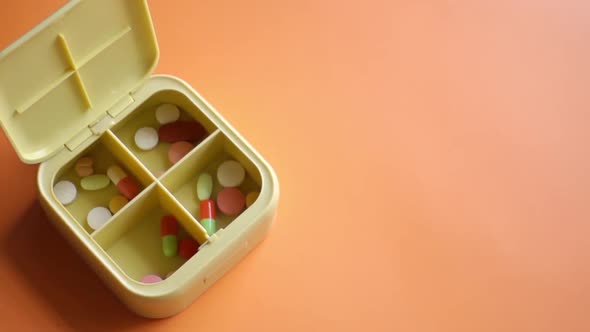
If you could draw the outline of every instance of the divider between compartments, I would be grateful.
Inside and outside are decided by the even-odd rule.
[[[218,157],[221,152],[222,154],[225,138],[225,137],[220,130],[217,130],[208,137],[196,147],[186,156],[179,162],[166,172],[166,174],[159,180],[165,188],[171,192],[173,192],[189,180],[197,175],[196,172],[204,168]]]
[[[191,235],[200,244],[202,244],[208,240],[208,234],[204,228],[185,208],[167,189],[160,184],[157,184],[162,191],[163,198],[161,201],[163,208],[175,216],[175,217],[187,233]]]
[[[147,187],[156,180],[151,173],[136,157],[119,139],[111,130],[107,130],[102,136],[101,141],[105,144],[122,164],[121,166],[131,172],[133,176],[139,180],[143,186]]]
[[[154,183],[141,192],[136,198],[121,209],[118,213],[99,229],[90,235],[105,251],[118,239],[143,220],[143,214],[156,207],[158,203],[157,188],[159,188],[159,184],[155,182]]]
[[[183,229],[200,243],[204,243],[208,238],[205,230],[198,223],[172,196],[161,184],[155,182],[145,190],[133,201],[127,205],[107,223],[101,228],[92,234],[92,238],[106,251],[118,240],[125,236],[125,234],[145,221],[147,215],[155,209],[159,207],[176,218]]]

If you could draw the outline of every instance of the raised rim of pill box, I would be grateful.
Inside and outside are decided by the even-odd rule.
[[[163,282],[155,284],[143,284],[129,277],[92,238],[88,236],[79,224],[69,217],[65,207],[52,198],[52,188],[55,176],[63,166],[73,161],[78,155],[77,151],[63,150],[49,161],[42,163],[39,169],[38,182],[40,197],[50,213],[51,219],[83,256],[92,256],[89,261],[96,272],[130,309],[143,316],[155,318],[170,316],[180,311],[222,276],[256,245],[264,238],[275,216],[279,194],[279,186],[277,178],[272,168],[263,158],[225,119],[193,89],[181,79],[166,75],[157,75],[152,77],[134,94],[135,100],[120,116],[124,118],[130,115],[141,105],[159,91],[173,90],[187,96],[199,109],[250,161],[260,174],[261,191],[257,202],[242,213],[231,225],[214,236],[212,243],[207,242],[198,254],[186,262],[184,266]],[[83,143],[82,149],[92,145],[95,140],[90,140]]]
[[[159,54],[156,37],[148,7],[147,0],[72,0],[21,38],[0,53],[0,124],[21,160],[29,164],[46,161],[64,148],[73,149],[97,132],[95,124],[105,125],[101,121],[108,115],[112,115],[132,102],[131,93],[148,79],[157,65]]]

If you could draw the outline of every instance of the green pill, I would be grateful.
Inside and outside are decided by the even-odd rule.
[[[209,235],[213,235],[216,231],[216,223],[215,219],[206,218],[201,220],[201,223]]]
[[[162,237],[162,247],[164,255],[164,256],[168,257],[172,257],[177,255],[178,246],[177,237],[176,235],[166,235]]]
[[[93,191],[99,190],[105,188],[110,184],[110,180],[108,176],[107,175],[99,174],[95,174],[97,175],[93,175],[85,177],[81,179],[80,185],[84,190]]]
[[[213,179],[211,175],[207,173],[203,173],[199,175],[197,183],[197,195],[199,200],[201,201],[209,199],[211,198],[213,187]]]

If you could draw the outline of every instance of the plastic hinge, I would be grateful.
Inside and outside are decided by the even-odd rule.
[[[94,135],[98,136],[100,135],[110,128],[114,123],[113,119],[109,114],[105,114],[102,118],[99,119],[89,126],[90,129]]]
[[[73,151],[85,141],[89,138],[92,137],[92,132],[89,127],[85,127],[84,129],[73,138],[65,144],[65,146],[69,151]]]
[[[118,115],[129,106],[135,102],[135,100],[131,94],[128,94],[114,104],[107,112],[110,116],[114,118]]]

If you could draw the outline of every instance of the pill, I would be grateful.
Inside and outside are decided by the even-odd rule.
[[[190,258],[198,251],[199,245],[194,239],[190,238],[186,238],[181,240],[179,244],[178,255],[183,258],[188,259]]]
[[[245,177],[245,170],[243,166],[238,162],[233,160],[229,160],[222,163],[218,168],[217,173],[217,177],[220,184],[224,187],[236,187],[240,185],[244,181]]]
[[[231,216],[236,215],[243,211],[245,204],[245,197],[243,193],[238,189],[234,187],[229,188],[224,188],[217,196],[217,204],[220,211],[226,215]]]
[[[180,115],[180,110],[176,105],[172,104],[163,104],[157,107],[155,114],[157,121],[161,124],[166,124],[170,123],[175,122],[179,119]]]
[[[183,141],[179,141],[181,142],[176,142],[171,145],[169,149],[168,154],[169,161],[173,164],[177,163],[179,161],[186,155],[194,148],[193,144]]]
[[[196,122],[180,122],[169,123],[161,126],[158,131],[160,141],[172,143],[180,141],[189,141],[194,142],[202,140],[206,135],[207,133],[205,129],[200,123]]]
[[[75,171],[80,177],[84,177],[92,175],[94,172],[93,163],[94,163],[92,159],[88,157],[83,157],[78,160],[75,165]]]
[[[88,213],[87,220],[89,226],[94,230],[101,228],[112,216],[110,210],[104,207],[95,207]]]
[[[214,219],[207,218],[205,219],[201,219],[201,221],[200,221],[202,225],[205,229],[206,230],[208,235],[213,235],[216,231],[216,220]]]
[[[259,192],[251,192],[246,195],[246,206],[249,207],[256,201],[259,195]]]
[[[81,183],[80,184],[83,189],[90,191],[94,191],[102,189],[107,187],[110,183],[109,177],[103,174],[96,174],[94,175],[88,176],[81,179]]]
[[[135,180],[130,176],[127,175],[123,169],[116,165],[112,165],[107,171],[108,178],[115,184],[119,192],[128,199],[131,200],[139,194],[140,190],[139,186]]]
[[[199,175],[197,182],[197,196],[200,201],[205,200],[210,198],[212,194],[213,186],[213,180],[211,175],[207,173],[203,173]]]
[[[143,283],[147,283],[148,284],[161,282],[163,280],[160,276],[153,274],[148,274],[150,275],[146,275],[139,280]]]
[[[158,133],[155,128],[148,127],[144,127],[136,131],[135,137],[135,142],[138,148],[145,151],[151,150],[157,146],[159,139]]]
[[[123,196],[119,195],[115,195],[117,196],[112,197],[109,203],[109,210],[113,213],[111,214],[115,214],[120,210],[129,202],[127,198]]]
[[[53,191],[58,201],[64,205],[71,204],[75,199],[77,195],[77,191],[76,187],[72,182],[68,181],[60,181],[53,186]]]
[[[215,234],[216,230],[216,212],[215,203],[212,199],[208,199],[200,202],[200,207],[199,214],[201,223],[209,235]]]
[[[161,222],[161,227],[162,247],[164,256],[169,257],[177,256],[178,246],[177,236],[178,232],[178,225],[176,220],[172,215],[167,215],[162,217]]]
[[[216,218],[216,214],[215,203],[213,200],[209,199],[200,202],[200,206],[199,215],[201,219],[210,218],[210,219],[214,219]]]

